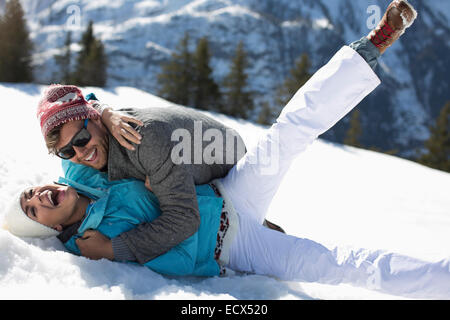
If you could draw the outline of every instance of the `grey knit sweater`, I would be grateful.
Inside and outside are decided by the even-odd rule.
[[[231,168],[245,154],[245,146],[243,140],[236,131],[194,109],[176,106],[163,107],[165,108],[127,109],[118,110],[144,122],[144,126],[135,128],[143,137],[140,145],[135,145],[137,151],[130,151],[123,147],[110,135],[109,140],[109,152],[107,170],[110,181],[126,178],[135,178],[143,180],[148,176],[152,190],[160,202],[161,216],[149,223],[143,223],[135,228],[112,239],[115,261],[136,260],[142,264],[166,252],[195,233],[199,226],[200,220],[195,185],[207,183],[216,178],[224,177]]]

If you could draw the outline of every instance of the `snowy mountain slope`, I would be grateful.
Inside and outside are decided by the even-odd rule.
[[[157,90],[156,76],[185,32],[190,32],[192,49],[199,38],[208,35],[213,53],[212,63],[216,80],[221,81],[227,73],[236,46],[239,41],[244,41],[250,59],[249,78],[251,87],[258,102],[272,100],[274,89],[282,83],[297,58],[304,52],[308,52],[315,70],[325,63],[339,47],[365,36],[374,20],[374,5],[381,9],[381,15],[389,0],[370,1],[328,0],[165,0],[116,0],[112,2],[104,0],[22,0],[26,13],[35,47],[35,73],[39,83],[48,83],[54,80],[56,71],[53,57],[63,45],[67,30],[73,31],[73,40],[77,42],[90,19],[95,21],[95,32],[105,44],[109,59],[108,84],[114,86],[133,86],[155,94]],[[438,114],[440,109],[448,99],[450,61],[449,38],[450,2],[437,0],[410,0],[419,12],[418,20],[393,48],[381,59],[379,71],[383,84],[360,105],[363,128],[362,142],[367,146],[373,146],[386,150],[396,149],[402,156],[413,156],[416,148],[422,146],[429,133],[428,128]],[[346,117],[340,124],[323,137],[333,141],[342,141],[349,123]],[[0,0],[0,9],[5,1]],[[73,49],[79,48],[74,42]]]
[[[317,140],[293,164],[270,209],[268,219],[280,224],[288,233],[316,241],[331,249],[338,246],[345,257],[347,250],[361,248],[387,250],[432,262],[450,259],[450,199],[447,194],[450,189],[450,174],[427,168],[412,162],[386,155]],[[0,299],[253,299],[401,299],[405,297],[380,292],[347,284],[329,285],[315,283],[283,282],[272,278],[252,275],[237,275],[226,278],[175,278],[163,277],[143,267],[106,261],[92,261],[67,253],[56,238],[44,240],[19,239],[0,228]],[[60,163],[58,159],[47,154],[35,115],[36,105],[44,86],[25,84],[4,84],[0,85],[0,95],[5,100],[1,118],[6,119],[0,127],[0,220],[11,196],[25,185],[35,185],[53,181],[61,174]],[[83,93],[94,92],[104,102],[116,107],[160,105],[169,105],[167,101],[137,89],[126,87],[114,87],[109,89],[84,88]],[[209,114],[239,131],[248,146],[267,128],[218,114]]]

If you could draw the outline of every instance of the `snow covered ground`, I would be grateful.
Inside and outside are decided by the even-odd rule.
[[[412,162],[386,155],[326,142],[319,139],[295,161],[271,206],[268,219],[279,224],[290,234],[316,241],[331,249],[337,246],[341,249],[381,249],[432,262],[442,261],[448,268],[450,255],[450,174],[427,168]],[[400,299],[405,298],[347,284],[328,285],[315,283],[287,282],[268,277],[240,274],[225,278],[170,278],[159,275],[144,267],[112,262],[105,260],[93,261],[67,253],[56,238],[44,240],[20,239],[0,228],[0,299]],[[2,123],[0,131],[0,219],[12,195],[24,185],[35,185],[53,181],[61,174],[60,160],[47,154],[35,115],[37,103],[44,86],[29,84],[4,84],[0,85]],[[134,88],[117,87],[108,89],[84,88],[83,93],[95,92],[99,99],[115,107],[144,107],[170,104],[164,100]],[[210,114],[239,131],[248,145],[255,141],[265,127],[217,114]],[[419,293],[416,298],[428,297]],[[442,297],[450,300],[450,295]]]

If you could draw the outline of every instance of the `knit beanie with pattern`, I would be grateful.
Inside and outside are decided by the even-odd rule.
[[[51,84],[44,92],[37,109],[37,117],[40,123],[42,133],[45,138],[50,131],[59,126],[69,121],[91,119],[96,119],[101,116],[98,111],[85,99],[81,91],[77,86],[69,85]]]

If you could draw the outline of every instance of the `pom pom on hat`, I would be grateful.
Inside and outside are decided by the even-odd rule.
[[[51,130],[69,121],[91,119],[97,119],[100,115],[84,97],[81,91],[77,86],[70,85],[51,84],[44,92],[37,109],[37,116],[39,120],[44,139]]]
[[[2,227],[10,232],[15,235],[21,237],[29,237],[46,238],[59,235],[58,231],[37,222],[28,217],[24,212],[21,207],[20,203],[20,199],[22,192],[20,192],[13,197],[11,202],[6,210]]]

